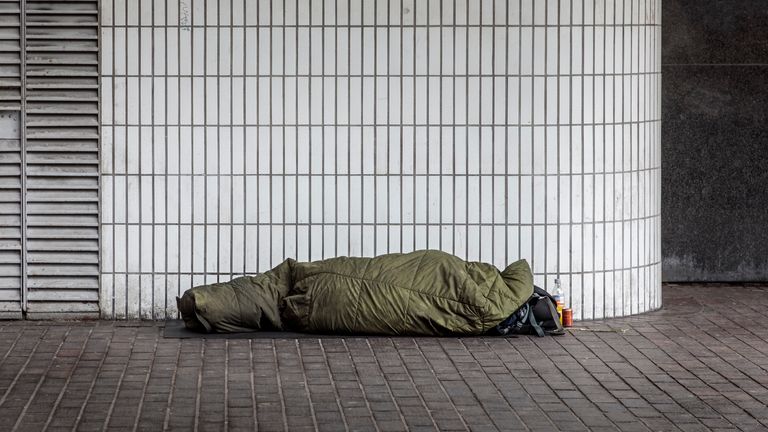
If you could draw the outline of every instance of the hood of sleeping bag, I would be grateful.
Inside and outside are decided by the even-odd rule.
[[[283,329],[279,308],[280,302],[287,294],[291,285],[291,276],[294,260],[287,260],[266,273],[236,278],[231,281],[200,286],[187,290],[181,298],[177,298],[177,306],[186,327],[195,331],[224,333],[256,331],[262,329]]]
[[[534,291],[530,267],[525,260],[516,261],[500,271],[491,264],[466,261],[445,252],[430,250],[423,250],[404,254],[391,254],[370,258],[341,257],[306,263],[287,260],[268,272],[227,282],[191,288],[179,301],[181,315],[188,327],[194,330],[224,332],[259,330],[266,327],[306,332],[333,334],[406,335],[480,335],[494,327],[527,301]]]

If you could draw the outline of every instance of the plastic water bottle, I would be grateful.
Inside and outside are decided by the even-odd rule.
[[[555,298],[557,312],[562,325],[563,319],[564,296],[561,285],[560,279],[556,278],[554,282],[554,293],[553,297]]]

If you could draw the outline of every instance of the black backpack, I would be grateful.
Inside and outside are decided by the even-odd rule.
[[[560,321],[559,316],[557,312],[555,299],[548,292],[537,286],[534,286],[534,291],[529,300],[507,318],[495,327],[494,332],[500,335],[521,335],[534,334],[540,337],[547,335],[562,335],[565,333]]]

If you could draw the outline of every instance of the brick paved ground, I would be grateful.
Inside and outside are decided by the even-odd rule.
[[[768,430],[768,287],[691,287],[669,286],[664,289],[665,310],[639,317],[582,324],[565,337],[501,339],[479,338],[454,339],[372,338],[277,340],[183,340],[162,338],[162,324],[119,322],[0,322],[0,430],[261,430],[493,430]]]

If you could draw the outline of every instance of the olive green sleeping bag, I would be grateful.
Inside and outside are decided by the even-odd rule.
[[[236,332],[272,329],[331,334],[408,335],[476,335],[485,333],[517,310],[533,293],[533,284],[531,271],[526,261],[520,260],[500,271],[490,264],[466,261],[441,251],[423,250],[405,254],[391,254],[370,258],[339,257],[316,262],[302,263],[289,259],[266,273],[189,289],[177,303],[187,328],[210,332]]]

